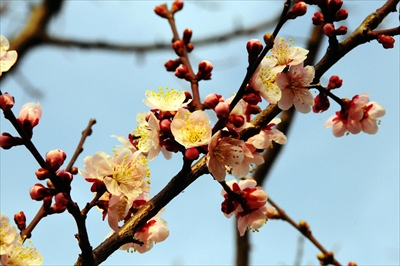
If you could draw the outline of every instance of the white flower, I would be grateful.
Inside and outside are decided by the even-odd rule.
[[[181,108],[177,113],[174,118],[171,124],[171,131],[176,141],[187,148],[197,147],[208,144],[211,138],[212,129],[210,123],[208,116],[204,111],[199,110],[192,113],[186,109]]]
[[[13,50],[12,51],[8,51],[9,47],[9,42],[5,36],[1,35],[0,36],[0,77],[2,74],[2,72],[7,72],[15,63],[17,59],[17,52]]]
[[[281,91],[276,84],[276,72],[273,72],[268,63],[267,58],[264,58],[256,70],[250,82],[251,87],[255,90],[258,91],[263,98],[270,103],[274,104],[278,102],[281,98]]]
[[[161,111],[176,111],[180,108],[185,106],[192,101],[190,100],[185,103],[183,103],[187,97],[183,91],[173,89],[173,88],[169,90],[167,86],[165,91],[161,88],[163,87],[159,87],[157,94],[154,90],[148,90],[144,93],[148,100],[142,100],[146,105],[153,109],[157,109]]]
[[[18,239],[18,235],[15,226],[10,226],[10,222],[8,217],[4,214],[0,214],[0,255],[8,254],[17,240]]]
[[[8,254],[4,255],[1,255],[1,265],[11,266],[32,265],[41,265],[43,261],[43,259],[40,253],[35,249],[31,243],[29,239],[30,245],[31,246],[24,246],[21,239],[19,238],[13,246],[11,250]]]

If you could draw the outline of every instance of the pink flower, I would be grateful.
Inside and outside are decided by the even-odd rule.
[[[383,106],[378,103],[374,102],[369,102],[368,94],[361,94],[353,97],[352,100],[342,99],[342,109],[335,114],[326,121],[324,127],[328,128],[332,126],[332,131],[335,137],[339,137],[343,135],[348,132],[353,134],[357,134],[362,131],[369,134],[374,134],[378,131],[377,123],[380,122],[375,119],[384,116],[386,111]]]
[[[192,113],[186,109],[180,108],[173,119],[171,126],[171,131],[176,141],[187,148],[203,146],[208,144],[211,138],[211,134],[212,130],[208,116],[204,111],[199,110]]]
[[[258,152],[257,152],[255,147],[250,143],[245,142],[245,143],[242,147],[244,153],[244,157],[242,162],[232,167],[232,175],[239,178],[245,177],[249,172],[251,168],[255,165],[259,165],[263,163],[264,163],[264,159],[262,155]]]
[[[281,91],[276,84],[276,72],[271,70],[270,62],[265,57],[256,70],[251,79],[249,83],[252,88],[260,93],[263,98],[270,103],[276,104],[281,98]]]
[[[7,72],[15,63],[17,59],[17,52],[13,50],[12,51],[8,51],[9,47],[9,42],[5,36],[1,35],[0,36],[0,76],[1,76],[3,72]]]
[[[42,115],[42,109],[39,103],[36,104],[32,102],[28,102],[22,106],[18,117],[17,119],[22,125],[26,125],[29,124],[31,128],[35,127],[39,122],[40,119]]]
[[[238,184],[235,179],[226,183],[231,188],[233,192],[240,195],[245,203],[244,207],[238,202],[229,198],[229,197],[225,190],[222,190],[221,194],[225,199],[222,205],[222,210],[228,218],[234,213],[238,221],[238,231],[242,237],[246,231],[251,230],[257,231],[260,228],[268,221],[267,213],[274,211],[274,208],[266,205],[268,197],[267,193],[260,187],[257,187],[256,181],[252,179],[246,179],[244,180],[240,180]]]
[[[149,188],[147,180],[144,179],[149,176],[147,165],[145,158],[139,151],[133,152],[128,148],[124,146],[121,146],[114,152],[114,156],[112,157],[103,152],[97,152],[93,157],[87,156],[84,160],[84,165],[87,173],[81,170],[79,170],[87,182],[93,182],[104,183],[109,193],[116,196],[126,196],[131,204],[142,192],[149,192]]]
[[[221,182],[225,180],[226,173],[227,169],[230,169],[234,166],[241,163],[243,161],[244,157],[243,151],[241,147],[245,143],[241,140],[239,140],[229,137],[221,138],[221,131],[218,131],[211,139],[208,148],[208,153],[206,158],[207,166],[210,172],[216,180]]]
[[[120,249],[125,250],[132,248],[140,253],[144,253],[148,251],[153,247],[153,243],[163,242],[169,236],[169,232],[166,221],[159,217],[163,210],[161,210],[158,214],[147,222],[140,230],[135,233],[134,238],[135,238],[145,243],[142,245],[131,243],[126,244],[120,247]]]
[[[296,110],[302,113],[307,113],[311,111],[311,107],[314,103],[314,99],[312,95],[306,87],[311,83],[314,77],[314,67],[311,66],[303,67],[303,63],[290,67],[290,70],[286,73],[279,73],[276,80],[277,84],[282,91],[282,98],[278,102],[278,107],[283,110],[287,110],[294,104]]]
[[[273,48],[270,51],[273,56],[266,56],[265,60],[269,67],[273,68],[275,73],[281,72],[285,67],[297,65],[303,62],[306,58],[309,51],[303,48],[299,47],[292,47],[287,44],[284,38],[275,37],[275,39]]]
[[[280,131],[277,129],[273,129],[272,127],[280,123],[282,119],[278,118],[274,118],[267,126],[267,127],[261,130],[260,133],[249,138],[246,142],[252,144],[255,148],[260,149],[265,149],[271,147],[273,141],[281,145],[286,143],[287,139],[285,135]]]

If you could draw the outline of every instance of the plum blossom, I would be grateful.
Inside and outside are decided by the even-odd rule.
[[[171,125],[171,131],[176,141],[187,148],[202,146],[208,144],[211,138],[212,129],[210,123],[208,116],[204,111],[198,110],[192,113],[186,109],[180,108],[177,113],[173,119]]]
[[[40,119],[42,115],[42,109],[39,103],[28,102],[22,106],[18,117],[17,119],[22,125],[29,124],[30,124],[31,128],[35,127],[39,122]]]
[[[242,148],[244,156],[243,160],[240,164],[236,164],[236,165],[232,167],[232,172],[230,173],[236,177],[241,178],[246,176],[254,165],[259,165],[263,163],[264,163],[264,159],[262,155],[258,152],[257,153],[257,148],[252,144],[246,141]]]
[[[238,184],[235,179],[226,183],[231,188],[233,192],[241,196],[244,202],[244,206],[235,200],[231,199],[224,189],[220,194],[225,198],[221,209],[226,217],[230,218],[234,214],[238,221],[238,229],[240,236],[244,236],[245,232],[251,230],[256,231],[264,225],[268,221],[267,213],[272,213],[275,209],[269,206],[266,206],[266,202],[268,198],[267,194],[261,187],[257,187],[256,181],[252,179],[239,180]]]
[[[114,153],[112,157],[103,152],[97,152],[93,157],[87,156],[84,160],[84,166],[87,172],[79,170],[87,182],[104,183],[107,189],[112,195],[119,196],[126,196],[131,204],[142,192],[149,192],[148,181],[144,179],[149,176],[149,172],[145,158],[139,151],[133,152],[128,148],[124,146],[120,146]]]
[[[20,237],[18,239],[12,247],[11,251],[9,253],[1,255],[1,265],[10,266],[33,265],[41,265],[43,261],[42,255],[33,246],[31,240],[29,240],[30,246],[24,246]]]
[[[138,251],[140,253],[144,253],[148,251],[152,248],[154,243],[162,242],[169,236],[169,232],[166,221],[159,217],[163,210],[161,210],[158,214],[151,219],[139,230],[135,233],[134,238],[140,240],[145,244],[141,245],[134,243],[129,243],[124,245],[119,248],[122,250],[128,250],[132,248],[134,251]]]
[[[374,102],[369,102],[368,94],[361,94],[353,97],[352,100],[346,99],[342,99],[342,109],[335,114],[326,121],[324,127],[328,128],[332,126],[332,132],[335,137],[340,137],[347,133],[357,134],[362,131],[369,134],[374,134],[378,131],[377,123],[380,123],[376,119],[385,115],[386,111],[384,107],[378,103]]]
[[[279,73],[276,80],[277,84],[282,91],[282,98],[278,102],[278,107],[283,110],[287,110],[294,104],[296,110],[302,113],[307,113],[311,111],[311,107],[314,103],[314,99],[312,95],[306,87],[306,86],[310,85],[314,77],[314,66],[309,66],[303,67],[303,63],[290,67],[290,70],[286,73]]]
[[[148,106],[153,109],[157,109],[161,111],[176,111],[180,108],[187,106],[187,104],[191,102],[191,99],[185,102],[186,96],[184,92],[179,90],[171,89],[167,87],[165,92],[161,86],[157,93],[153,90],[147,90],[145,93],[146,99],[142,101]]]
[[[10,226],[10,222],[8,217],[4,214],[0,214],[0,255],[8,254],[11,250],[16,242],[18,238],[18,235],[15,226]]]
[[[281,118],[274,118],[267,126],[267,127],[261,130],[260,133],[251,137],[245,142],[250,143],[257,149],[263,149],[270,148],[272,144],[272,140],[273,141],[281,145],[286,143],[287,139],[285,135],[280,131],[271,127],[275,126],[281,122]]]
[[[270,51],[273,56],[268,56],[264,59],[269,66],[276,73],[281,72],[285,67],[297,65],[303,62],[306,58],[309,51],[303,48],[299,47],[292,47],[288,44],[284,38],[276,37],[274,43],[273,47]]]
[[[206,159],[207,166],[210,172],[216,180],[221,182],[224,181],[226,175],[226,171],[230,169],[234,166],[241,163],[243,161],[244,157],[243,151],[241,147],[245,144],[242,140],[238,140],[231,137],[221,137],[221,131],[219,131],[212,137],[208,147],[208,153]]]
[[[160,127],[159,120],[155,116],[153,112],[149,112],[148,122],[146,119],[146,113],[142,112],[137,115],[136,121],[137,119],[138,127],[133,131],[132,135],[138,138],[138,142],[137,146],[139,150],[147,156],[147,161],[152,161],[159,153],[161,149],[166,159],[171,159],[171,152],[166,151],[164,147],[161,147],[160,142]]]
[[[18,56],[16,51],[12,50],[13,51],[8,51],[10,45],[8,40],[5,36],[1,35],[0,36],[0,76],[1,76],[3,72],[7,72],[15,63],[17,59]]]
[[[254,90],[258,91],[263,98],[270,103],[274,104],[278,102],[281,98],[281,91],[276,84],[276,72],[272,71],[271,67],[267,58],[264,58],[256,70],[251,79],[249,84]]]

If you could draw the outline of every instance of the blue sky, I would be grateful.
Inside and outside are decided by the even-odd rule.
[[[399,38],[396,37],[395,49],[387,50],[374,41],[357,48],[331,68],[320,80],[325,86],[331,75],[339,75],[343,80],[343,86],[335,93],[340,97],[350,98],[357,94],[369,92],[371,100],[381,103],[387,111],[376,135],[359,134],[336,138],[322,124],[340,107],[332,102],[332,108],[321,114],[298,114],[282,153],[272,171],[265,188],[269,195],[296,221],[305,220],[310,224],[314,236],[344,264],[355,260],[359,265],[372,264],[399,265]],[[96,118],[97,122],[76,165],[82,169],[84,157],[99,151],[111,153],[112,147],[120,143],[110,135],[128,135],[136,125],[136,113],[149,110],[142,102],[145,90],[166,86],[189,91],[188,83],[178,79],[164,70],[163,63],[176,57],[173,50],[139,54],[43,46],[36,48],[26,56],[19,66],[19,73],[9,76],[1,84],[1,90],[16,96],[15,113],[27,101],[40,101],[44,116],[34,131],[33,141],[42,154],[57,148],[64,150],[70,158],[90,118]],[[170,235],[165,242],[156,244],[147,254],[116,252],[103,265],[230,265],[234,263],[234,220],[225,218],[221,211],[220,186],[209,174],[201,177],[168,205],[162,216],[169,223]],[[143,1],[66,1],[61,14],[51,23],[50,32],[56,36],[96,41],[100,40],[125,44],[168,43],[172,36],[167,22],[154,14],[153,7],[163,2]],[[251,26],[274,16],[281,9],[282,1],[227,1],[211,2],[189,1],[175,19],[180,33],[186,28],[193,29],[193,41],[209,36],[216,36],[239,27]],[[195,48],[190,57],[193,67],[206,58],[214,64],[212,80],[199,83],[202,98],[213,92],[221,94],[226,98],[237,90],[245,74],[247,63],[246,41],[261,37],[273,28],[224,43]],[[30,187],[37,182],[34,173],[39,166],[22,146],[8,150],[1,150],[1,211],[10,217],[22,209],[30,220],[34,216],[41,203],[30,200],[28,192]],[[44,265],[72,265],[80,252],[74,237],[76,230],[73,219],[65,213],[48,217],[41,222],[33,233],[33,243],[44,256]],[[270,265],[293,264],[300,234],[286,222],[270,220],[259,232],[251,234],[252,246],[251,265]],[[151,195],[156,195],[180,169],[181,157],[175,153],[173,159],[167,162],[161,157],[150,163],[152,186]],[[29,4],[23,1],[9,2],[9,12],[0,18],[0,33],[10,38],[24,26]],[[311,17],[316,10],[310,9],[306,15],[284,26],[279,36],[293,39],[296,45],[304,47],[311,29]],[[350,16],[345,24],[353,31],[365,17],[381,5],[384,1],[345,1]],[[88,215],[88,229],[92,246],[98,246],[110,230],[107,223],[101,221],[101,213],[94,209]],[[81,207],[92,198],[89,184],[78,174],[73,181],[72,197]],[[21,74],[45,94],[43,99],[30,97],[21,86]],[[302,264],[319,265],[315,255],[320,252],[306,240]],[[391,14],[385,21],[385,28],[398,26],[397,14]],[[7,120],[0,119],[1,132],[16,133]],[[323,55],[324,47],[318,58]]]

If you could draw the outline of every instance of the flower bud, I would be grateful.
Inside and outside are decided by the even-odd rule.
[[[332,37],[336,36],[335,31],[334,25],[330,23],[327,23],[324,25],[322,30],[325,35],[329,37]]]
[[[11,109],[14,105],[15,101],[14,102],[14,97],[10,95],[7,92],[1,95],[0,96],[0,108],[4,111],[10,111]]]
[[[259,92],[252,89],[251,90],[247,90],[245,91],[245,95],[243,96],[243,100],[248,103],[254,105],[256,105],[262,101],[261,97]]]
[[[179,0],[175,0],[173,4],[172,3],[171,12],[173,13],[177,13],[175,12],[180,11],[183,7],[184,6],[184,2],[183,2]]]
[[[188,81],[192,80],[191,79],[188,68],[186,66],[182,65],[178,67],[175,72],[175,76],[177,76],[179,78],[184,79]]]
[[[324,23],[325,21],[324,22],[324,17],[322,13],[320,12],[316,12],[312,18],[313,24],[316,25],[320,25]]]
[[[163,18],[168,18],[168,15],[169,13],[165,5],[159,5],[157,6],[156,6],[154,10],[156,14]]]
[[[328,0],[328,3],[327,3],[329,11],[333,14],[336,14],[340,9],[343,3],[343,1],[341,0]]]
[[[348,13],[346,9],[340,9],[335,15],[334,21],[339,21],[347,19],[348,15]]]
[[[69,188],[70,191],[70,185],[73,179],[73,175],[71,173],[67,172],[64,170],[58,170],[56,174],[59,178],[64,187]]]
[[[321,93],[315,97],[314,100],[314,104],[312,108],[313,112],[316,113],[320,113],[326,111],[330,107],[330,103],[328,98],[326,95],[326,94]]]
[[[206,96],[204,102],[204,107],[207,109],[214,109],[217,105],[222,97],[222,96],[218,94],[213,93]]]
[[[240,115],[231,114],[229,117],[229,121],[232,123],[235,128],[239,128],[243,126],[245,121],[244,117]]]
[[[50,174],[48,170],[43,168],[39,168],[35,173],[35,174],[39,180],[44,180],[48,178],[50,178]]]
[[[187,44],[191,43],[190,42],[190,40],[192,36],[192,30],[190,29],[185,29],[183,34],[183,38],[182,38],[184,43]]]
[[[24,104],[21,109],[19,115],[17,119],[20,123],[21,125],[25,125],[26,123],[30,123],[31,128],[35,127],[39,122],[40,119],[42,115],[42,109],[39,103],[36,104],[32,102],[31,102]]]
[[[183,41],[182,40],[178,40],[172,43],[172,47],[177,55],[179,56],[183,56],[184,54],[184,45],[185,45]]]
[[[294,19],[305,14],[306,14],[307,8],[307,4],[301,1],[300,1],[293,6],[292,10],[287,13],[288,18],[290,19]]]
[[[59,169],[64,162],[66,158],[66,156],[65,152],[59,149],[55,149],[46,153],[46,164],[51,168],[49,169],[54,171]]]
[[[17,226],[19,230],[23,230],[26,229],[26,217],[23,211],[21,211],[17,213],[14,216],[14,221]]]
[[[196,75],[199,81],[200,80],[207,80],[211,79],[211,71],[213,70],[213,66],[209,61],[205,60],[204,60],[200,62],[198,68],[198,72]]]
[[[177,60],[170,60],[164,64],[165,67],[167,71],[172,72],[174,72],[175,71],[177,67],[179,67],[181,63],[180,59],[175,59]]]
[[[252,64],[254,62],[255,62],[263,48],[263,46],[259,40],[257,39],[252,39],[247,42],[246,48],[248,52],[248,60],[249,64]]]
[[[385,35],[380,35],[377,37],[377,41],[382,44],[385,49],[393,48],[394,46],[395,39],[391,36]]]
[[[194,45],[192,43],[189,43],[186,45],[187,51],[188,52],[190,53],[194,48]]]
[[[335,34],[338,35],[344,35],[346,34],[348,30],[346,26],[340,26],[339,28],[335,30]]]
[[[194,160],[198,159],[199,155],[199,152],[197,148],[193,147],[191,148],[189,148],[185,150],[185,158],[189,160]]]
[[[69,202],[69,198],[68,194],[64,192],[59,192],[61,193],[56,194],[54,198],[55,200],[55,205],[60,208],[61,207],[65,207],[67,206]]]
[[[169,135],[171,131],[171,121],[168,119],[165,119],[161,120],[159,124],[160,124],[160,130],[165,134],[166,132],[168,136]]]
[[[267,45],[268,46],[272,47],[274,43],[274,39],[275,39],[273,35],[270,33],[268,33],[264,35],[263,38],[264,41]]]
[[[218,118],[225,117],[230,113],[230,107],[228,103],[224,102],[219,102],[217,106],[214,109]]]
[[[343,80],[338,77],[340,76],[331,76],[329,81],[328,86],[327,88],[329,89],[333,89],[340,88],[342,86]]]
[[[54,195],[53,194],[53,190],[50,189],[45,187],[41,184],[35,184],[30,190],[30,195],[33,200],[37,200],[38,201],[42,200],[46,197]]]
[[[20,137],[16,137],[12,136],[8,133],[7,132],[3,132],[0,136],[0,147],[4,149],[9,149],[14,146],[21,145],[23,145],[23,141]]]

